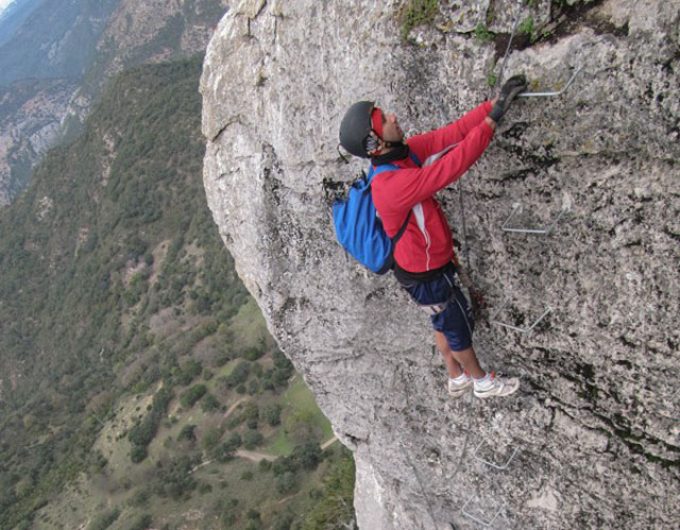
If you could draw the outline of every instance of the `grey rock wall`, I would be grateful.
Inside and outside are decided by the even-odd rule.
[[[680,520],[677,508],[680,400],[678,381],[679,248],[680,64],[680,7],[678,2],[613,0],[562,7],[550,2],[442,2],[434,22],[412,30],[404,44],[397,16],[403,2],[245,0],[231,7],[208,46],[201,86],[204,102],[203,130],[208,142],[203,174],[209,205],[241,276],[263,310],[270,329],[314,392],[340,440],[354,451],[357,467],[355,508],[361,529],[510,528],[673,528]],[[407,134],[430,129],[461,115],[489,95],[488,79],[500,69],[498,54],[519,10],[521,21],[532,15],[534,43],[525,35],[510,56],[506,73],[527,72],[534,90],[561,88],[575,68],[583,67],[573,86],[557,99],[524,99],[512,108],[482,159],[455,185],[440,193],[441,202],[466,250],[461,257],[488,304],[476,327],[476,345],[484,366],[522,377],[521,393],[512,399],[481,402],[470,395],[454,402],[446,396],[444,365],[433,351],[429,322],[389,277],[375,277],[347,259],[334,238],[327,196],[333,184],[351,181],[363,164],[344,165],[336,154],[337,129],[344,110],[357,99],[372,98],[397,113]],[[505,232],[502,228],[516,204],[523,206],[506,227],[543,228],[560,216],[550,235]],[[480,22],[498,34],[495,42],[481,40],[474,30]],[[526,328],[550,308],[531,334],[522,334],[494,322]]]

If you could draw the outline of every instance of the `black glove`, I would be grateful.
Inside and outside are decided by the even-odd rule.
[[[517,95],[525,91],[527,87],[527,82],[526,77],[522,74],[511,77],[505,82],[501,90],[497,100],[489,116],[492,120],[498,123],[506,112]]]

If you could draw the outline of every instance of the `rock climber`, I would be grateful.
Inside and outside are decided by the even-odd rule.
[[[497,124],[507,111],[518,94],[526,90],[526,78],[521,74],[508,79],[496,99],[483,103],[456,121],[436,130],[406,139],[395,114],[386,114],[371,101],[360,101],[351,106],[343,118],[340,127],[340,143],[350,154],[363,158],[370,158],[373,165],[390,164],[398,166],[398,170],[383,171],[375,176],[371,185],[372,198],[386,234],[393,238],[406,221],[406,228],[394,249],[394,276],[415,302],[430,314],[437,346],[443,357],[448,373],[448,394],[457,398],[472,387],[474,395],[480,398],[511,395],[519,389],[519,379],[501,377],[481,369],[472,341],[474,323],[470,305],[461,289],[456,270],[453,239],[447,220],[434,195],[460,178],[480,157],[489,144]],[[411,152],[424,164],[420,168],[410,156]]]

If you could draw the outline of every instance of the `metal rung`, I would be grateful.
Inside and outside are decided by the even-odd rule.
[[[505,470],[509,466],[511,462],[520,450],[520,447],[515,447],[509,458],[502,464],[496,463],[485,459],[478,455],[479,451],[483,445],[488,445],[483,439],[476,448],[473,454],[473,458],[496,469],[501,470]]]
[[[475,498],[474,494],[462,507],[461,511],[463,515],[475,521],[486,528],[490,527],[494,522],[505,506],[504,502],[499,502],[496,508],[491,509],[495,510],[490,518],[479,510],[476,511],[479,513],[472,513],[468,510],[468,506]]]
[[[516,97],[553,97],[558,96],[565,92],[573,82],[578,73],[582,70],[583,66],[579,66],[573,74],[566,84],[562,89],[558,91],[538,92],[527,92],[521,93]]]
[[[551,224],[543,228],[528,228],[509,227],[507,226],[516,213],[521,212],[523,209],[521,203],[513,203],[511,213],[502,225],[502,230],[507,232],[537,234],[548,235],[554,228],[566,211],[566,209],[562,208],[557,216]]]
[[[523,334],[529,334],[552,310],[551,306],[546,306],[546,309],[544,311],[530,326],[523,328],[505,323],[499,321],[494,319],[494,318],[500,314],[507,304],[507,300],[490,320],[491,323],[516,331]]]

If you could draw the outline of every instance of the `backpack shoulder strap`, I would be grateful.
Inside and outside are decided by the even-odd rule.
[[[377,174],[386,171],[390,171],[402,169],[399,166],[389,163],[374,166],[372,163],[369,167],[367,177],[369,181]],[[423,167],[419,159],[416,154],[410,151],[409,156],[414,163],[419,167]]]
[[[368,179],[369,183],[376,174],[386,171],[399,170],[401,168],[393,164],[383,164],[376,166],[371,165],[368,174]],[[409,222],[413,210],[409,210],[406,218],[399,230],[392,239],[393,246],[395,245],[405,232]],[[422,167],[417,156],[413,152],[409,152],[409,156],[414,163],[420,167]]]
[[[401,168],[393,164],[383,164],[375,166],[372,163],[370,166],[367,175],[367,179],[369,184],[376,175],[382,172],[397,170]]]
[[[406,230],[407,227],[412,213],[412,209],[411,211],[410,209],[405,220],[403,224],[400,228],[399,230],[392,239],[393,245],[397,245],[396,244],[402,236]]]

